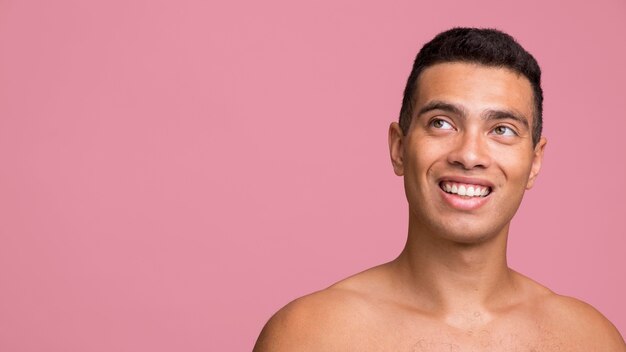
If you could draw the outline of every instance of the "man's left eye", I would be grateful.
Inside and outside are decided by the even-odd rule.
[[[508,136],[514,136],[518,134],[511,128],[506,126],[497,126],[497,127],[493,129],[493,133],[497,134],[495,135]]]

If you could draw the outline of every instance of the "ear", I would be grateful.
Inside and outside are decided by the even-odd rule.
[[[526,189],[532,188],[540,170],[541,169],[544,152],[545,147],[547,143],[547,139],[545,137],[541,137],[540,140],[534,148],[533,157],[530,174],[527,183]]]
[[[391,160],[395,174],[401,177],[404,173],[403,159],[404,155],[403,141],[404,137],[402,130],[397,122],[392,122],[389,127],[388,140]]]

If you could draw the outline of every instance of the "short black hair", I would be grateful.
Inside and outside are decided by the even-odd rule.
[[[458,27],[440,33],[422,47],[415,59],[412,70],[405,87],[399,122],[401,128],[404,134],[408,133],[413,114],[413,105],[419,76],[425,69],[438,63],[455,62],[464,62],[480,64],[486,66],[507,68],[524,76],[530,81],[534,94],[534,116],[532,130],[533,145],[537,144],[541,136],[542,128],[543,93],[541,86],[541,70],[535,58],[529,53],[511,36],[501,31],[494,29],[470,28],[462,28]]]

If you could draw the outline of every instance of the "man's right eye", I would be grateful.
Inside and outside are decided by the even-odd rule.
[[[431,126],[437,129],[445,129],[443,130],[453,129],[452,125],[448,122],[444,120],[440,119],[433,119],[430,124],[431,124]]]

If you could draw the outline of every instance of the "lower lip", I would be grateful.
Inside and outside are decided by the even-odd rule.
[[[482,206],[489,201],[489,195],[482,197],[474,197],[460,196],[456,194],[447,193],[439,188],[445,201],[451,206],[456,209],[465,211],[469,211],[478,209]]]

